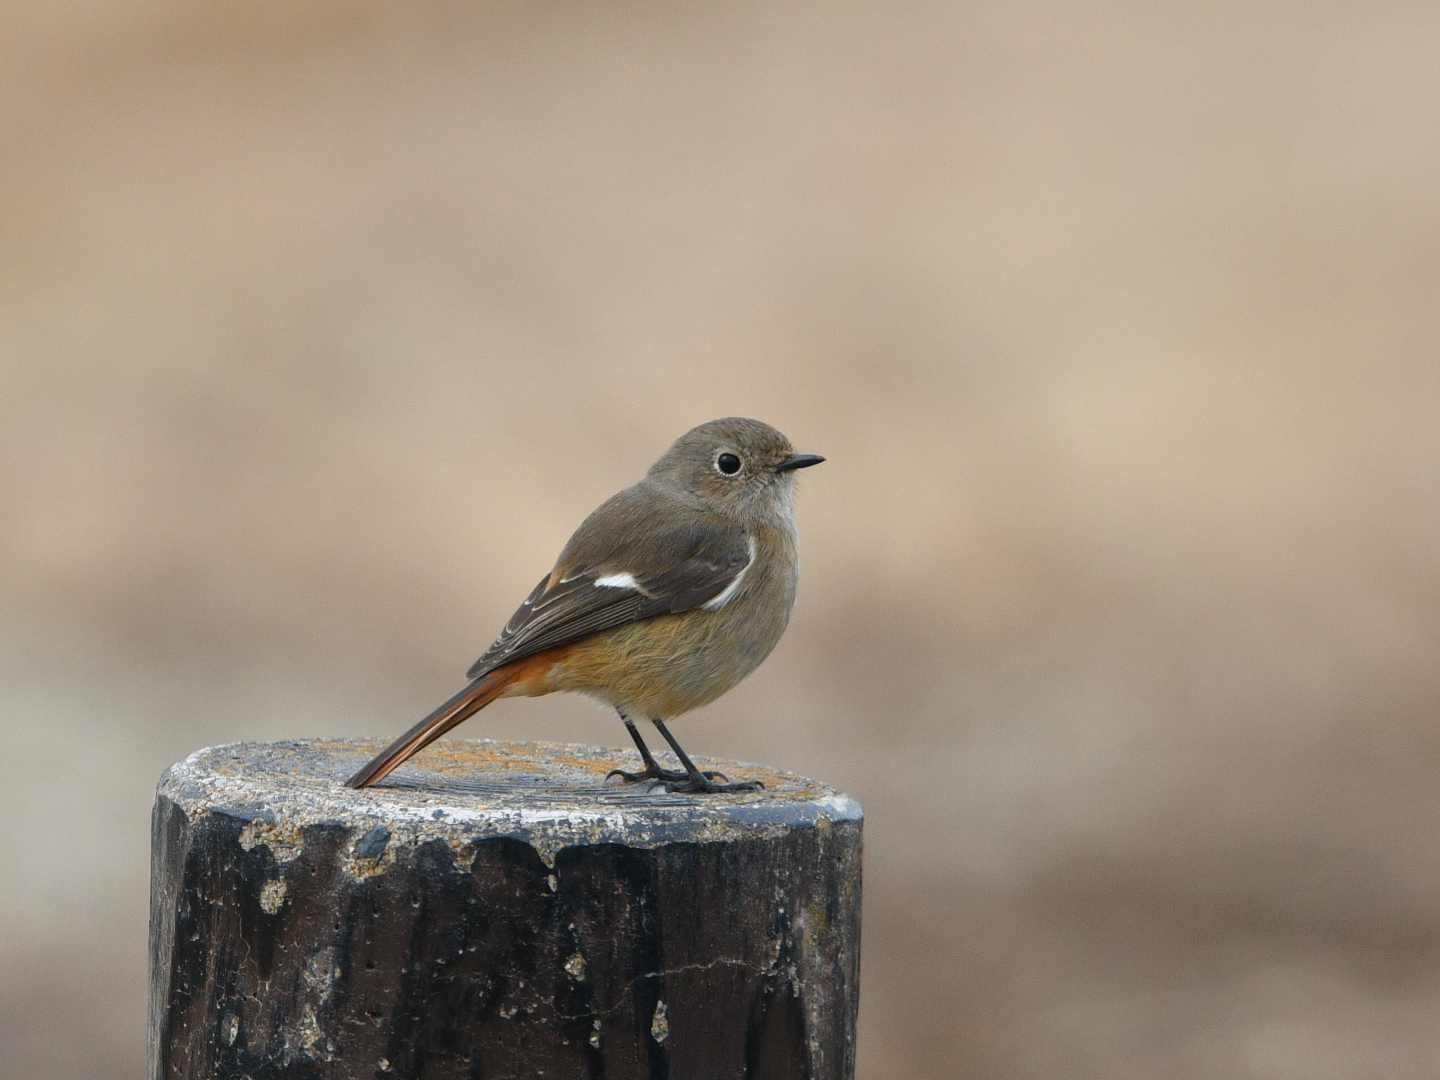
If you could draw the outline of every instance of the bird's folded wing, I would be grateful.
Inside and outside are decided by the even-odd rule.
[[[473,680],[502,665],[626,623],[695,608],[717,600],[745,573],[754,557],[754,546],[741,527],[727,521],[691,522],[679,530],[645,534],[645,541],[623,544],[618,551],[592,553],[599,557],[586,560],[583,539],[572,560],[562,555],[561,565],[535,587],[492,645],[466,674]]]

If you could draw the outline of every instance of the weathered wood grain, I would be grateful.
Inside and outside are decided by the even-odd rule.
[[[707,760],[702,766],[765,782],[763,793],[720,796],[670,795],[602,780],[613,763],[634,765],[634,755],[572,745],[441,742],[376,788],[354,792],[341,781],[380,747],[376,742],[311,742],[233,745],[201,751],[172,767],[160,781],[154,812],[150,1014],[151,1080],[389,1078],[845,1078],[853,1073],[860,925],[861,816],[858,804],[817,782],[755,766]]]

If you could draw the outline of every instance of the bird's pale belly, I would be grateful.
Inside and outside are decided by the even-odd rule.
[[[771,579],[754,581],[720,611],[693,610],[626,624],[556,651],[557,660],[543,677],[515,692],[528,695],[562,691],[587,693],[636,716],[666,719],[707,704],[727,692],[759,666],[784,633],[794,596],[793,583]]]

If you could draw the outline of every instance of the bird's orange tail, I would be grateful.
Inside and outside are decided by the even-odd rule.
[[[501,696],[525,674],[525,664],[510,664],[484,675],[451,698],[397,739],[387,748],[346,781],[348,788],[363,788],[374,784],[418,751]]]

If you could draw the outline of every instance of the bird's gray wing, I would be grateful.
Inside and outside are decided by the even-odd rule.
[[[466,673],[473,680],[502,665],[627,623],[723,601],[753,561],[755,547],[739,524],[702,515],[687,507],[683,512],[663,513],[671,505],[633,487],[613,498],[588,518],[567,546],[553,572],[540,582],[510,619],[497,639]]]

